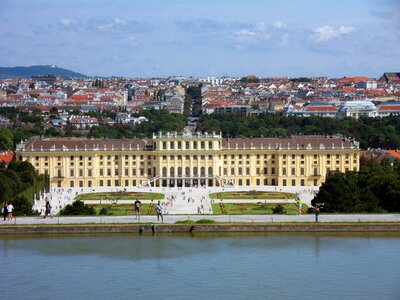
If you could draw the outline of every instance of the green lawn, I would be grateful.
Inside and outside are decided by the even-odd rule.
[[[96,215],[99,215],[100,210],[103,208],[107,209],[108,213],[108,215],[117,216],[135,216],[135,213],[133,205],[128,204],[124,204],[108,205],[101,204],[97,205],[89,205],[94,208],[96,212]],[[141,209],[141,215],[156,215],[156,211],[155,208],[156,204],[154,202],[154,205],[150,214],[148,214],[148,211],[150,204],[142,204]]]
[[[293,193],[282,192],[250,191],[234,191],[236,192],[231,192],[211,193],[209,196],[214,199],[258,199],[262,200],[275,199],[296,199],[297,195]]]
[[[226,211],[226,214],[230,215],[249,214],[247,215],[266,214],[272,214],[272,208],[276,207],[279,204],[269,204],[261,203],[263,204],[251,203],[222,203]],[[288,214],[298,214],[298,209],[296,205],[292,203],[286,204],[280,204]],[[221,210],[220,203],[212,203],[213,214],[223,214]],[[307,211],[308,207],[307,205],[303,204],[303,212]]]
[[[137,192],[126,192],[123,191],[119,192],[107,192],[91,193],[81,194],[75,197],[75,200],[79,200],[83,201],[88,200],[137,200],[135,199],[144,200],[160,200],[164,199],[164,194],[159,193]]]

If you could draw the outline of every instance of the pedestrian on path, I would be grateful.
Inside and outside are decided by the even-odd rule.
[[[50,203],[47,199],[46,201],[45,206],[45,211],[44,218],[48,217],[46,216],[49,215],[51,214],[51,208]]]
[[[134,203],[134,207],[136,216],[136,220],[140,220],[141,212],[141,200],[140,202],[137,198],[136,201]]]
[[[8,220],[12,220],[12,216],[13,218],[12,214],[14,209],[14,205],[13,207],[12,203],[9,203],[7,207],[8,216]]]
[[[157,218],[158,222],[160,222],[160,218],[163,224],[163,208],[159,200],[158,203],[156,206]]]
[[[318,222],[319,220],[320,210],[319,206],[315,206],[314,208],[315,216],[315,222]]]
[[[3,216],[3,221],[6,221],[7,216],[8,212],[7,207],[7,202],[3,202],[2,212]]]

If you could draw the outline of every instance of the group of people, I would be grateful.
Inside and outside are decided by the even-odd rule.
[[[13,216],[14,207],[12,203],[3,202],[2,212],[3,216],[3,221],[10,220],[12,220]]]
[[[136,220],[140,220],[141,214],[141,206],[142,204],[140,200],[136,199],[136,200],[134,203],[135,218]],[[157,206],[156,204],[157,221],[160,222],[160,219],[163,224],[163,208],[160,201],[159,200]]]

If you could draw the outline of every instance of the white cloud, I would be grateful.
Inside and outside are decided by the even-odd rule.
[[[126,38],[124,41],[131,46],[137,46],[138,44],[136,37],[133,36]]]
[[[256,35],[256,32],[245,29],[241,29],[243,30],[240,30],[234,33],[234,37],[235,36],[239,38],[245,38],[252,37]]]
[[[273,24],[274,27],[279,29],[284,28],[286,28],[286,24],[282,22],[278,21]]]
[[[61,18],[60,23],[66,27],[70,26],[73,22],[75,20],[69,19],[62,19]]]
[[[342,35],[349,34],[355,30],[355,28],[350,26],[340,26],[339,28],[335,29],[334,27],[330,26],[320,26],[322,27],[318,27],[313,30],[314,34],[311,35],[311,39],[315,42],[318,43],[341,37]]]

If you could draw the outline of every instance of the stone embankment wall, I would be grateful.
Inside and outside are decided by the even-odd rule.
[[[365,223],[343,224],[324,224],[321,223],[317,224],[224,224],[138,224],[84,225],[46,225],[36,226],[32,225],[28,226],[0,226],[0,234],[78,234],[101,233],[184,233],[207,232],[400,232],[400,223]]]

